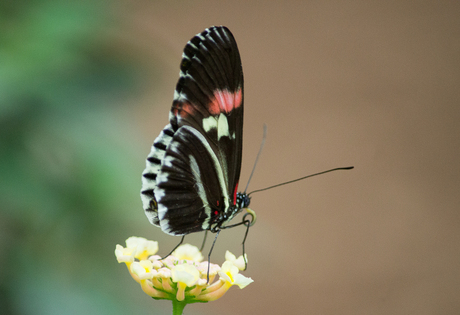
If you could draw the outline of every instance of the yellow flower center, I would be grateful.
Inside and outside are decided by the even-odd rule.
[[[228,272],[227,270],[226,274],[230,279],[232,284],[234,281],[234,279],[232,274],[229,270]]]
[[[142,253],[138,254],[136,258],[140,259],[138,260],[143,260],[147,259],[149,255],[147,251],[148,250],[144,250]]]

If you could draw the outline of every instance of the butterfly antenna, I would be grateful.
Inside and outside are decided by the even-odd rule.
[[[341,170],[349,170],[354,168],[354,166],[349,166],[351,167],[341,167],[332,169],[317,173],[309,175],[293,180],[282,183],[275,185],[271,186],[261,189],[253,191],[252,192],[248,194],[248,196],[256,192],[264,191],[269,189],[292,183],[295,182],[311,177],[323,174],[334,171]]]
[[[248,188],[248,187],[253,175],[260,156],[265,143],[266,138],[267,128],[266,124],[264,124],[263,127],[263,137],[258,154],[255,161],[252,171],[248,180],[248,181],[247,185],[244,191],[244,195],[245,194]]]

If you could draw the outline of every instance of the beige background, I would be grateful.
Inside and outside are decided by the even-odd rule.
[[[224,298],[213,303],[187,306],[186,314],[458,314],[460,310],[459,290],[460,286],[459,144],[460,4],[455,1],[374,1],[194,1],[166,2],[138,1],[126,3],[115,9],[120,18],[122,32],[113,35],[123,39],[126,53],[144,57],[146,66],[152,64],[151,82],[146,82],[145,93],[132,100],[133,126],[141,131],[146,154],[151,143],[166,123],[176,81],[183,46],[195,34],[212,25],[226,25],[231,29],[239,45],[245,76],[245,118],[243,164],[240,187],[245,186],[260,143],[263,123],[268,124],[268,139],[249,191],[334,167],[354,165],[356,170],[329,174],[253,195],[251,206],[258,214],[258,222],[250,231],[247,248],[250,264],[245,274],[256,281],[243,290],[231,289]],[[221,262],[226,248],[239,254],[244,229],[221,232],[212,261]],[[159,240],[164,251],[178,240],[153,229],[145,219],[145,229],[137,234]],[[161,303],[144,297],[154,310]],[[199,245],[201,234],[187,239]],[[139,173],[144,162],[139,160]]]

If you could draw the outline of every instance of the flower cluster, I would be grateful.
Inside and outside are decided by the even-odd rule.
[[[254,281],[240,274],[238,270],[244,270],[245,264],[243,256],[237,257],[228,251],[225,256],[226,260],[221,267],[212,263],[202,262],[203,256],[197,247],[187,244],[179,246],[171,255],[164,259],[157,255],[158,243],[144,238],[132,236],[126,240],[126,248],[120,245],[116,246],[115,254],[119,263],[125,263],[133,279],[138,282],[145,293],[155,299],[167,299],[185,303],[206,302],[215,300],[223,296],[231,286],[236,285],[243,288]],[[207,281],[208,269],[209,267],[209,282]],[[217,274],[219,279],[214,281]]]

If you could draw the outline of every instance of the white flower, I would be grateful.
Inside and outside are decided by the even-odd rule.
[[[143,291],[148,295],[156,299],[167,299],[188,303],[213,301],[222,297],[233,284],[243,288],[254,281],[239,274],[239,269],[245,268],[243,256],[237,258],[231,253],[227,251],[226,256],[226,261],[221,267],[215,264],[201,261],[203,257],[197,247],[187,244],[178,247],[174,254],[162,260],[161,256],[155,255],[158,250],[158,243],[139,237],[131,237],[126,240],[127,247],[116,245],[115,254],[119,262],[124,262],[134,280],[140,284]],[[217,274],[221,277],[218,281],[213,281]],[[209,270],[209,279],[207,276]]]
[[[184,244],[180,246],[171,254],[174,256],[179,260],[183,260],[184,259],[193,261],[200,262],[204,259],[201,253],[197,247],[189,244]]]
[[[196,267],[194,265],[184,264],[180,264],[171,270],[171,273],[173,282],[180,282],[184,283],[187,287],[191,287],[197,283],[197,282],[200,278],[200,274]]]
[[[154,268],[153,270],[152,262],[148,260],[143,260],[139,262],[133,262],[130,267],[131,272],[139,277],[139,280],[149,280],[153,278],[157,273],[157,272]]]
[[[176,299],[179,301],[183,301],[185,298],[185,291],[186,287],[191,287],[195,285],[200,279],[200,273],[194,265],[186,264],[180,264],[173,268],[171,272],[172,276],[172,281],[177,283],[177,288]]]
[[[245,287],[249,284],[253,282],[253,280],[240,274],[239,273],[239,269],[232,262],[228,261],[226,261],[222,266],[221,270],[219,271],[219,275],[222,280],[224,280],[232,285],[238,285],[241,289]]]
[[[116,246],[115,254],[118,262],[120,263],[124,262],[125,263],[132,263],[134,260],[134,250],[130,248],[125,248],[122,246],[118,244]]]
[[[162,278],[170,278],[171,276],[171,270],[167,268],[162,268],[158,269],[158,276]]]
[[[244,258],[241,254],[237,259],[236,256],[229,251],[227,249],[225,256],[226,261],[230,261],[231,262],[240,270],[245,270],[247,262],[247,256],[245,253]],[[246,264],[245,261],[245,257],[246,259]]]
[[[151,255],[153,255],[157,253],[159,248],[158,247],[158,242],[148,240],[144,238],[132,236],[132,237],[128,238],[126,241],[127,248],[133,249],[134,251],[134,257],[140,260],[146,259]]]
[[[207,264],[209,263],[206,261],[198,264],[197,263],[197,268],[204,277],[207,277],[208,271],[208,267],[209,269],[209,276],[211,277],[217,275],[217,274],[220,270],[221,269],[219,265],[211,263]]]
[[[164,264],[159,260],[160,256],[154,255],[156,256],[150,256],[149,259],[153,264],[153,268],[158,269],[162,267],[163,267]]]

